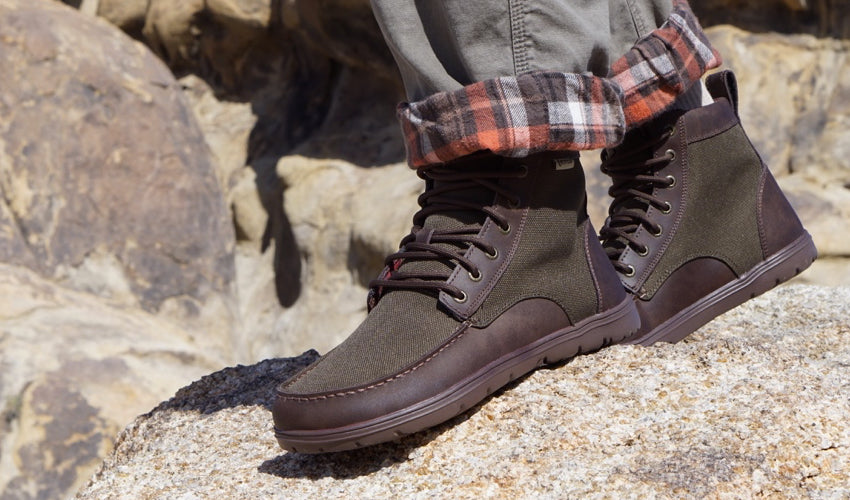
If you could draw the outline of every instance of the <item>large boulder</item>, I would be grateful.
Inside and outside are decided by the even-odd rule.
[[[752,140],[776,176],[807,228],[812,234],[823,261],[816,263],[814,272],[800,278],[825,281],[838,275],[847,280],[848,271],[836,273],[831,264],[838,258],[846,263],[850,253],[850,231],[842,230],[850,219],[850,91],[850,40],[818,39],[808,35],[754,34],[728,26],[711,28],[709,34],[713,44],[722,53],[725,65],[735,71],[739,80],[741,100],[741,119]]]
[[[199,332],[186,330],[143,311],[60,286],[22,267],[0,264],[0,427],[0,498],[61,498],[73,492],[82,485],[112,448],[113,436],[137,415],[147,410],[185,384],[232,361],[230,355],[212,353],[198,346]]]
[[[732,24],[748,30],[760,32],[773,31],[788,33],[806,33],[823,37],[850,38],[850,3],[839,0],[701,0],[690,2],[704,26],[720,24]]]
[[[115,451],[77,498],[110,498],[131,491],[139,497],[212,498],[432,498],[436,497],[579,498],[589,497],[686,498],[725,497],[842,498],[850,494],[846,472],[850,467],[850,387],[847,383],[850,288],[822,288],[799,285],[777,289],[717,319],[684,342],[650,347],[616,346],[577,359],[553,369],[541,369],[445,425],[406,437],[399,442],[328,455],[307,455],[280,451],[272,434],[270,410],[275,385],[315,359],[316,353],[228,369],[202,378],[132,424],[118,437]]]
[[[1,0],[0,9],[0,137],[0,262],[25,266],[68,287],[89,292],[209,330],[205,341],[230,351],[234,322],[234,235],[208,147],[183,94],[168,69],[145,48],[106,23],[83,15],[49,0]]]
[[[50,0],[0,0],[0,215],[0,409],[0,498],[56,498],[72,492],[110,449],[113,435],[135,416],[200,374],[243,359],[234,336],[239,325],[235,283],[234,234],[211,154],[183,92],[166,66],[145,48],[110,25]]]

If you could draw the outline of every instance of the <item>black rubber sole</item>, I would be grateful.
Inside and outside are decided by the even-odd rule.
[[[622,343],[648,346],[658,342],[674,343],[683,339],[716,317],[794,277],[810,266],[817,256],[817,250],[808,232],[804,232],[799,238],[746,273],[697,301],[649,332],[639,337],[628,339]]]
[[[631,298],[627,298],[619,305],[607,311],[588,318],[574,326],[553,333],[529,345],[493,361],[477,372],[460,381],[441,393],[414,405],[378,418],[338,428],[307,431],[280,431],[275,428],[275,435],[281,447],[289,451],[305,453],[322,453],[354,449],[393,440],[440,424],[458,415],[472,407],[497,390],[538,367],[559,362],[621,341],[636,331],[640,323],[640,318]]]

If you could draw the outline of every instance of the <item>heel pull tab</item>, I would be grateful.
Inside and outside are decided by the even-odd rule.
[[[706,80],[706,86],[710,94],[714,99],[723,98],[727,99],[733,107],[736,116],[738,116],[738,89],[736,77],[732,71],[728,70],[725,70],[709,75]]]

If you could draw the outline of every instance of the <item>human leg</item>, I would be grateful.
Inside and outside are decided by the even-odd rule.
[[[417,101],[438,92],[453,91],[469,84],[504,76],[514,76],[532,71],[557,71],[607,76],[612,62],[626,52],[636,40],[662,24],[669,16],[672,5],[670,0],[610,0],[606,1],[516,0],[372,0],[373,10],[396,60],[407,89],[409,101]]]

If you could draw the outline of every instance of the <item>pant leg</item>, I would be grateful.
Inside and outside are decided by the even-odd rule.
[[[673,8],[670,0],[372,0],[373,10],[400,69],[410,101],[415,101],[437,92],[456,90],[471,83],[501,76],[517,75],[535,70],[548,70],[579,73],[590,72],[598,76],[606,76],[612,62],[628,50],[636,40],[662,24]]]

